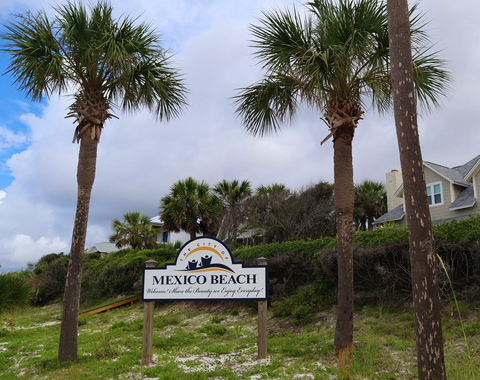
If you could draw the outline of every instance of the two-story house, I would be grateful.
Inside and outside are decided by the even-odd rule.
[[[472,215],[480,214],[480,202],[477,202],[477,198],[480,197],[480,155],[479,155],[463,165],[450,168],[427,161],[423,162],[424,171],[427,189],[427,194],[432,221],[437,224],[454,219],[462,219]],[[406,224],[405,212],[403,194],[403,180],[400,172],[394,170],[386,174],[386,182],[388,206],[388,212],[374,222],[374,224],[380,224],[389,221],[395,222],[402,226]]]

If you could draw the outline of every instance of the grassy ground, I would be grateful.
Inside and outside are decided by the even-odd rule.
[[[26,310],[0,318],[0,379],[194,379],[328,379],[405,380],[416,379],[413,312],[407,309],[392,308],[380,305],[358,307],[355,318],[355,347],[351,360],[337,360],[333,351],[333,340],[335,325],[335,310],[317,314],[315,323],[303,326],[296,326],[286,319],[269,318],[268,359],[258,361],[256,344],[257,320],[255,312],[239,303],[180,303],[158,304],[155,310],[153,350],[155,362],[149,366],[140,366],[142,346],[143,304],[137,303],[104,313],[81,318],[79,329],[79,363],[59,363],[57,357],[61,308],[59,304]],[[462,314],[463,328],[455,306],[445,306],[443,322],[448,380],[480,380],[480,313],[471,306],[459,304]]]

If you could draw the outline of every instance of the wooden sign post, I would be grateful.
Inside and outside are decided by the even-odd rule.
[[[148,365],[152,362],[153,340],[153,320],[154,302],[150,301],[144,301],[144,320],[143,333],[142,356],[141,365]],[[149,260],[145,262],[145,267],[149,268],[154,266],[158,263],[153,260]]]
[[[258,302],[258,359],[267,359],[267,300],[263,300]],[[267,259],[263,257],[257,259],[258,265],[267,266]]]

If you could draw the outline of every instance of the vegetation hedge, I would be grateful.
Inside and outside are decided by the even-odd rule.
[[[460,220],[454,220],[434,226],[433,230],[435,240],[444,240],[451,243],[468,241],[466,242],[480,241],[480,216],[473,216]]]
[[[407,228],[400,228],[394,225],[390,225],[387,227],[381,228],[371,231],[359,231],[355,232],[354,237],[354,245],[362,247],[371,247],[408,241],[408,232]]]
[[[82,282],[82,301],[93,300],[111,297],[140,290],[140,283],[145,265],[145,261],[150,260],[156,261],[158,267],[163,267],[167,262],[171,262],[176,258],[177,250],[172,247],[164,247],[152,250],[142,250],[138,251],[131,249],[125,249],[113,252],[103,257],[97,253],[86,255],[84,259],[84,268]]]
[[[304,253],[315,253],[324,248],[336,246],[337,242],[336,238],[328,237],[324,237],[316,240],[296,240],[278,243],[279,242],[251,247],[247,247],[236,249],[232,253],[235,258],[241,260],[254,259],[262,257],[268,258],[279,253],[287,254]]]
[[[256,265],[256,258],[263,257],[268,258],[269,278],[269,297],[280,315],[290,312],[299,320],[303,319],[307,311],[329,300],[333,303],[337,280],[337,251],[335,238],[326,237],[316,240],[297,240],[281,243],[274,243],[237,249],[232,252],[235,259],[249,265]],[[390,297],[394,294],[404,297],[411,294],[410,264],[407,229],[388,225],[373,231],[356,232],[354,236],[354,278],[356,291],[367,291]],[[444,296],[449,296],[451,292],[448,275],[456,292],[472,300],[480,298],[480,217],[475,216],[434,226],[435,248],[444,265],[439,264],[438,270],[441,291]],[[174,247],[167,246],[159,249],[138,251],[126,249],[108,254],[103,257],[98,253],[85,254],[82,288],[82,302],[93,305],[98,301],[123,294],[139,291],[145,260],[156,260],[159,267],[176,259],[177,251]],[[37,302],[45,302],[62,296],[69,256],[61,253],[45,255],[35,264],[29,264],[37,289]],[[299,301],[310,297],[314,289],[326,297],[317,297],[307,305]],[[281,303],[295,294],[300,294],[288,303]]]

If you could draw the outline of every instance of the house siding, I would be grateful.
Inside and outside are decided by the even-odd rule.
[[[442,220],[466,216],[480,213],[480,205],[477,201],[473,207],[457,210],[449,210],[451,203],[452,195],[451,190],[454,189],[453,199],[457,198],[459,194],[464,188],[460,186],[456,185],[451,186],[450,182],[428,168],[424,166],[426,183],[428,185],[434,183],[440,182],[442,187],[442,199],[443,203],[440,205],[431,205],[430,208],[431,217],[433,221],[438,220]],[[476,178],[477,183],[476,185],[478,190],[480,183],[479,178]]]
[[[438,205],[430,205],[430,211],[432,220],[445,219],[450,217],[451,213],[448,209],[451,203],[451,196],[452,198],[450,182],[445,179],[436,173],[432,171],[426,167],[424,167],[426,186],[436,183],[440,183],[441,185],[442,203]]]

